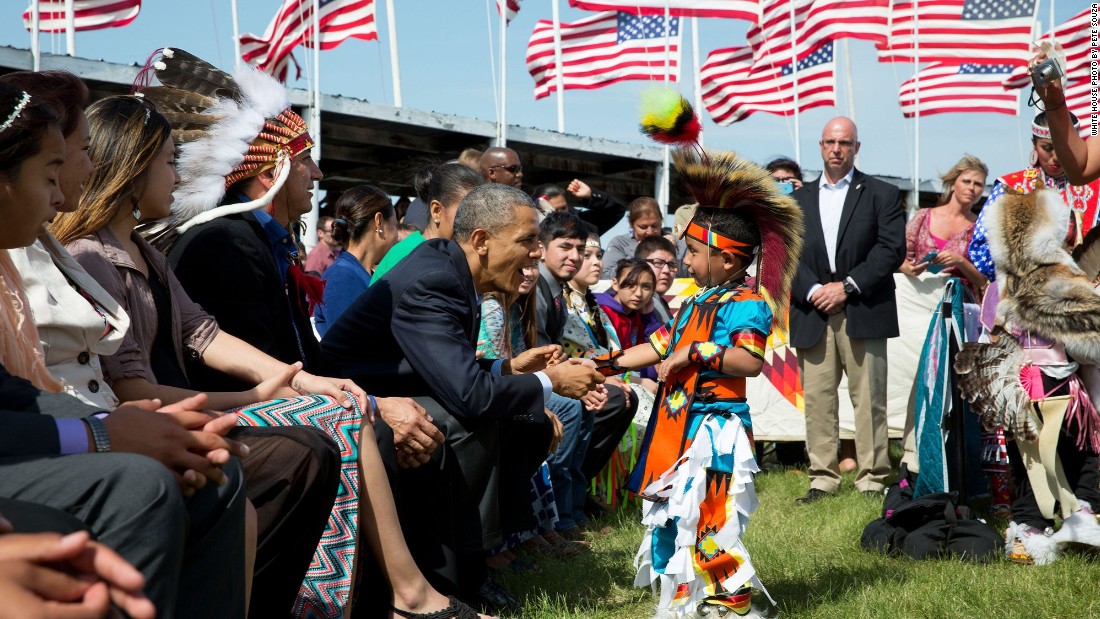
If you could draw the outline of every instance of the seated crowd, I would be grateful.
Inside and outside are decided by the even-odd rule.
[[[369,184],[344,191],[318,224],[318,246],[306,256],[297,239],[298,222],[312,209],[312,183],[321,179],[307,127],[272,80],[237,80],[178,50],[165,50],[154,70],[162,85],[92,103],[81,79],[61,71],[0,76],[0,235],[0,394],[0,598],[43,601],[28,583],[51,577],[67,599],[104,615],[112,604],[133,617],[393,616],[474,619],[477,608],[506,609],[521,605],[489,571],[538,569],[518,554],[564,558],[586,551],[591,518],[602,509],[589,494],[591,484],[612,461],[631,423],[652,408],[659,374],[651,367],[606,376],[590,359],[645,344],[673,319],[665,298],[683,267],[686,244],[663,230],[664,213],[652,197],[624,204],[579,180],[523,192],[520,154],[499,146],[415,171],[416,199],[402,220],[386,192]],[[918,213],[909,224],[904,274],[945,267],[977,295],[988,282],[966,255],[987,170],[970,156],[946,174],[942,204]],[[802,170],[785,158],[766,166],[776,182],[802,189]],[[196,93],[179,65],[207,67],[216,90]],[[602,247],[600,237],[626,214],[631,229]],[[207,107],[186,108],[187,94],[202,96]],[[690,207],[677,215],[678,229],[692,217]],[[240,125],[256,130],[242,141]]]

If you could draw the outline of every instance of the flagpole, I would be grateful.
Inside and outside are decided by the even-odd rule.
[[[859,126],[856,117],[856,108],[850,58],[851,57],[847,37],[842,40],[845,75],[846,75],[846,87],[848,103],[848,115],[854,125]],[[859,156],[857,152],[854,161],[857,168],[859,165]]]
[[[703,108],[701,82],[700,57],[698,37],[698,17],[691,17],[694,79],[695,102],[696,112],[699,116],[700,122],[702,122]],[[703,147],[703,138],[701,132],[698,141],[699,146]]]
[[[497,147],[506,147],[507,139],[507,130],[506,113],[507,109],[506,98],[506,73],[507,13],[506,0],[497,0],[498,14],[500,21],[499,27],[500,45],[500,61],[499,65],[500,75],[500,112],[498,128]]]
[[[795,8],[795,4],[792,0],[789,4],[790,30],[790,35],[792,51],[792,82],[794,98],[795,160],[796,162],[801,163],[801,151],[800,128],[799,110],[800,104],[799,91],[797,79],[798,69],[798,55],[796,35]]]
[[[402,107],[402,98],[400,74],[397,37],[395,12],[393,0],[387,0],[386,5],[389,36],[390,57],[391,63],[391,75],[393,84],[394,98],[394,105],[399,108]]]
[[[920,49],[919,44],[919,0],[913,0],[914,20],[913,46],[914,50],[914,100],[915,104],[914,113],[914,154],[912,211],[916,211],[920,205],[919,187],[920,179],[919,175],[920,163],[920,93],[919,60]]]
[[[40,71],[40,11],[39,0],[33,0],[31,4],[32,23],[31,36],[31,44],[32,68],[34,72]]]
[[[322,139],[321,116],[320,63],[321,40],[320,33],[320,0],[312,0],[313,10],[312,38],[313,42],[313,86],[311,90],[312,102],[310,129],[314,144],[311,150],[311,156],[319,167],[321,160],[321,147]],[[307,238],[311,241],[316,238],[315,233],[320,207],[320,183],[316,180],[313,184],[312,203],[312,208],[306,222]]]
[[[75,47],[75,15],[74,0],[65,0],[66,28],[66,44],[67,54],[72,57],[76,56]]]
[[[235,54],[235,68],[239,70],[242,66],[243,60],[240,39],[240,35],[238,11],[237,0],[231,0],[231,5],[233,32],[233,39]]]
[[[557,107],[558,133],[565,133],[564,98],[564,73],[562,49],[559,0],[552,0],[552,12],[554,39],[555,69],[556,73],[555,78],[557,94]]]
[[[663,174],[662,182],[658,199],[660,205],[665,209],[665,213],[668,213],[670,194],[669,196],[670,173],[670,148],[666,145],[663,150]],[[671,13],[670,0],[666,0],[664,10],[665,59],[665,72],[664,76],[665,86],[668,87],[670,78],[670,29],[670,21]]]
[[[1054,32],[1056,28],[1055,15],[1055,0],[1050,0],[1049,9],[1049,15],[1051,27],[1049,40],[1053,43],[1055,40]],[[1093,14],[1095,15],[1095,11]]]

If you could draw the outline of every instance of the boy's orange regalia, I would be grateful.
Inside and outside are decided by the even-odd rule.
[[[662,360],[686,350],[688,363],[661,382],[638,462],[627,487],[645,499],[642,522],[648,526],[635,562],[637,587],[661,583],[658,616],[716,613],[758,617],[764,614],[752,600],[752,588],[763,589],[741,538],[757,503],[752,476],[759,470],[753,453],[750,415],[745,396],[745,377],[723,373],[723,355],[736,347],[762,359],[768,334],[785,314],[790,283],[799,257],[803,228],[801,211],[793,200],[781,193],[765,170],[728,152],[704,153],[692,139],[680,141],[690,147],[675,151],[672,159],[683,181],[700,206],[684,234],[705,246],[712,256],[726,251],[744,261],[745,268],[714,282],[712,273],[695,276],[702,290],[684,302],[673,321],[652,335],[649,344]],[[705,214],[718,209],[733,212],[751,228],[759,228],[759,242],[730,237],[712,226]],[[597,360],[611,373],[623,353],[613,353]],[[755,256],[756,276],[752,284],[744,275]],[[679,109],[692,113],[685,101]],[[666,122],[673,127],[684,122]]]

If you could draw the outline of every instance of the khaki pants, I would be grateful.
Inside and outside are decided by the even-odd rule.
[[[829,317],[823,337],[813,347],[796,349],[804,391],[807,446],[809,457],[810,487],[832,493],[837,493],[841,480],[837,452],[839,435],[838,390],[842,374],[846,374],[855,417],[855,443],[858,465],[855,487],[861,491],[881,491],[890,472],[886,402],[887,378],[886,338],[850,339],[846,333],[846,316],[842,312]]]

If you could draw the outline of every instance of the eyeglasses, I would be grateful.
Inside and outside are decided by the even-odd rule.
[[[521,173],[523,168],[522,164],[513,164],[511,165],[499,165],[489,166],[488,170],[489,169],[502,169],[507,171],[511,174],[515,175]]]
[[[675,270],[675,261],[669,261],[658,259],[651,258],[644,260],[653,267],[658,270],[662,270],[666,269],[671,270]]]
[[[856,143],[855,141],[847,140],[840,140],[831,139],[820,141],[820,144],[825,147],[831,149],[839,146],[841,149],[846,150],[851,149]]]

